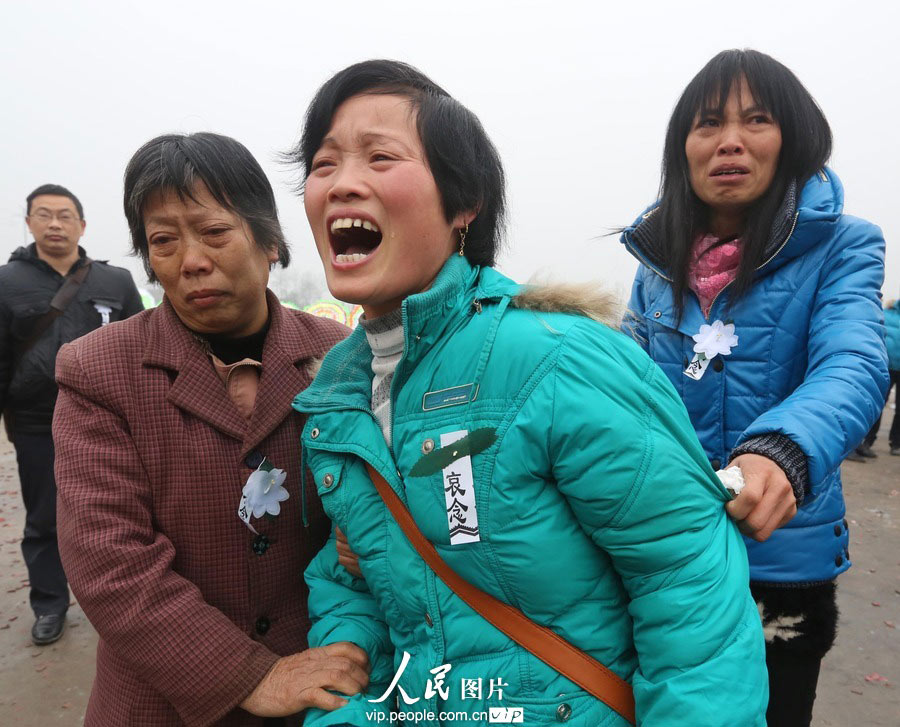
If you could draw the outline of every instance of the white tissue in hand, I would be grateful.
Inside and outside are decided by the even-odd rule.
[[[717,474],[727,490],[732,493],[733,497],[737,497],[745,486],[745,482],[740,468],[735,465],[723,470],[717,470]]]

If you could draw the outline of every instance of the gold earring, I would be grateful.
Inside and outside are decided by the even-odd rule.
[[[469,229],[469,225],[470,224],[466,223],[465,228],[459,230],[460,238],[459,256],[464,256],[465,239]]]

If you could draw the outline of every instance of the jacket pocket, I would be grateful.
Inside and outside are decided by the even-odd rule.
[[[22,341],[29,338],[37,322],[50,309],[49,300],[38,303],[28,305],[11,307],[12,320],[10,326],[10,332],[15,340]]]
[[[345,512],[345,503],[343,483],[347,464],[345,456],[338,456],[325,452],[309,452],[309,465],[318,496],[328,517],[339,525],[343,523]]]
[[[53,322],[30,347],[27,351],[22,352],[22,346],[31,336],[38,322],[49,309],[49,300],[24,306],[14,307],[12,311],[13,317],[10,327],[13,349],[14,364],[7,392],[9,403],[25,406],[49,399],[51,407],[56,390],[54,375],[56,353],[60,344],[58,330]]]
[[[651,358],[658,364],[668,363],[685,364],[684,358],[691,359],[688,355],[693,344],[689,333],[676,327],[672,311],[650,308],[644,312],[648,343],[648,352]]]

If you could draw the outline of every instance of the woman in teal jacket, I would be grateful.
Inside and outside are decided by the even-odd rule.
[[[396,61],[368,61],[343,70],[322,86],[308,110],[303,138],[294,153],[305,174],[305,206],[331,291],[337,298],[364,306],[363,325],[327,355],[313,384],[295,399],[295,408],[308,416],[301,440],[306,464],[325,509],[359,558],[363,578],[355,578],[340,565],[334,542],[324,548],[305,573],[310,588],[311,646],[353,641],[371,656],[371,685],[334,712],[309,712],[305,725],[386,723],[399,708],[409,724],[444,725],[465,714],[470,723],[488,723],[488,708],[521,708],[525,724],[625,725],[625,719],[488,624],[436,577],[408,542],[367,475],[367,463],[386,479],[428,540],[459,575],[561,636],[632,684],[639,725],[762,726],[767,696],[760,618],[749,594],[746,549],[723,507],[730,497],[709,465],[675,390],[637,344],[600,321],[608,316],[606,301],[566,290],[526,290],[492,269],[504,211],[503,172],[497,155],[476,117],[418,71]],[[471,432],[470,446],[449,444]]]

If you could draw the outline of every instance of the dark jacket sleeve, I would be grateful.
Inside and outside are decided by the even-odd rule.
[[[206,602],[198,587],[172,569],[176,554],[172,541],[155,527],[151,484],[125,418],[119,413],[108,385],[87,373],[80,362],[78,343],[63,346],[57,360],[58,400],[54,417],[55,465],[58,490],[58,537],[60,554],[74,594],[105,643],[133,666],[145,681],[169,700],[186,725],[210,725],[237,707],[248,696],[279,658],[264,645],[252,639],[218,609]]]
[[[123,272],[124,281],[123,284],[124,289],[122,298],[123,300],[122,319],[125,319],[144,310],[143,301],[132,276],[127,270]]]
[[[808,465],[806,457],[802,450],[790,438],[778,433],[768,433],[747,440],[733,450],[731,454],[731,460],[745,454],[756,454],[770,459],[782,469],[791,485],[797,504],[802,503],[809,489]]]
[[[0,297],[0,415],[5,407],[7,394],[12,375],[13,360],[11,327],[12,321],[11,313],[4,300]]]

